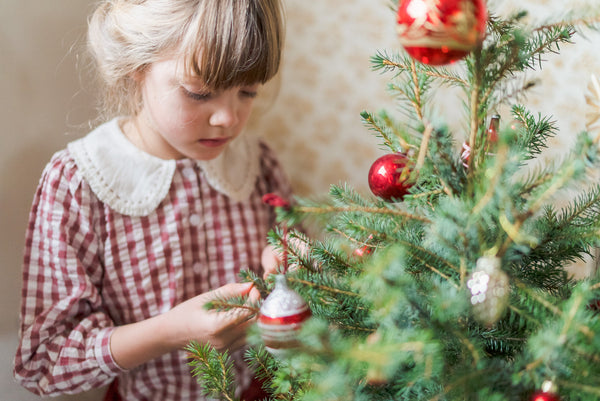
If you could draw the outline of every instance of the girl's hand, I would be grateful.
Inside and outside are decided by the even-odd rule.
[[[275,249],[272,245],[267,245],[263,250],[261,256],[261,263],[264,270],[263,278],[266,279],[269,275],[278,273],[278,267],[282,264],[283,258],[282,254]]]
[[[255,319],[252,310],[242,310],[238,309],[227,312],[219,312],[206,310],[204,306],[208,302],[218,298],[229,298],[248,295],[249,301],[256,302],[261,294],[249,283],[240,284],[232,283],[207,293],[196,296],[176,306],[171,310],[163,314],[138,322],[117,327],[112,333],[110,339],[110,347],[112,356],[117,364],[124,369],[130,369],[169,352],[182,348],[193,340],[203,344],[208,343],[218,350],[234,350],[244,345],[246,331]]]
[[[220,351],[229,350],[236,350],[245,344],[246,331],[257,317],[252,317],[253,311],[249,309],[237,309],[225,312],[219,312],[204,309],[207,302],[217,299],[225,299],[247,295],[249,296],[249,301],[256,302],[260,297],[260,293],[249,283],[231,283],[210,292],[202,294],[178,305],[168,312],[164,316],[174,328],[174,338],[178,339],[179,346],[183,346],[194,340],[202,344],[209,343],[216,349]]]

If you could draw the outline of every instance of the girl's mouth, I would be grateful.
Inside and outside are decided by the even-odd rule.
[[[219,147],[225,145],[230,140],[229,136],[224,138],[203,139],[202,139],[197,142],[201,143],[203,146],[210,147]]]

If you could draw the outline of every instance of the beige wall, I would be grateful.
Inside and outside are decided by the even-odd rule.
[[[358,113],[364,109],[393,108],[384,91],[386,78],[370,71],[368,58],[379,48],[397,48],[394,31],[394,16],[387,8],[388,0],[320,0],[314,1],[288,0],[288,46],[281,78],[279,95],[262,119],[252,122],[252,128],[264,134],[279,154],[297,192],[303,195],[323,193],[331,183],[345,181],[366,192],[366,174],[372,162],[381,152],[376,139],[362,127]],[[94,2],[78,0],[0,0],[0,121],[2,125],[0,141],[0,246],[0,259],[4,275],[0,283],[0,361],[0,386],[3,400],[37,400],[11,382],[11,362],[16,339],[20,284],[20,263],[24,231],[30,204],[41,170],[54,152],[87,131],[87,121],[94,116],[94,102],[84,73],[77,69],[79,52],[85,28],[85,19]],[[548,157],[562,153],[572,140],[572,133],[584,130],[585,90],[591,72],[600,73],[600,59],[597,34],[590,34],[587,39],[577,38],[577,46],[565,47],[562,58],[552,58],[539,75],[543,84],[528,98],[533,110],[552,115],[560,122],[561,133]],[[543,17],[563,12],[564,0],[528,1],[535,15]],[[460,130],[455,98],[440,96],[437,100],[442,114]],[[495,1],[504,8],[510,10],[511,2]]]

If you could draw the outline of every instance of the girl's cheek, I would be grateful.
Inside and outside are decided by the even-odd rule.
[[[184,126],[195,123],[200,120],[202,114],[202,110],[196,105],[195,107],[184,102],[180,102],[177,106],[173,108],[173,116],[176,121],[177,125]]]

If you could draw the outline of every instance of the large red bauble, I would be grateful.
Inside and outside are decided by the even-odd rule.
[[[397,28],[401,44],[410,56],[422,63],[432,65],[440,65],[452,63],[466,56],[482,42],[485,33],[487,17],[487,11],[485,0],[400,0],[397,16]]]
[[[378,196],[387,201],[400,200],[407,194],[412,184],[408,182],[412,171],[408,166],[409,160],[403,153],[395,153],[385,155],[377,159],[370,168],[368,175],[368,180],[369,186],[374,195]]]
[[[303,324],[311,315],[310,309],[304,299],[296,292],[287,286],[286,277],[281,274],[276,276],[275,287],[263,303],[260,309],[258,319],[258,325],[266,349],[275,355],[279,354],[283,355],[287,349],[293,348],[299,345],[298,334]]]

